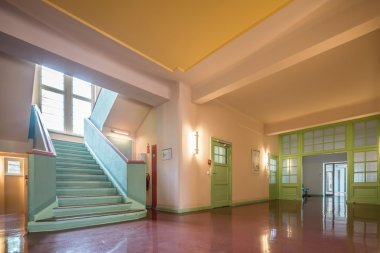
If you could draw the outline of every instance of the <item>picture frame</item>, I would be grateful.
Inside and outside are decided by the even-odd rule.
[[[172,158],[172,148],[166,148],[168,149],[163,149],[162,152],[162,160],[171,160]]]
[[[261,172],[260,171],[260,151],[255,149],[252,149],[251,152],[251,166],[252,172],[257,173]]]
[[[8,176],[23,176],[24,172],[24,160],[21,158],[9,157],[5,157],[4,159],[4,163],[5,175]]]

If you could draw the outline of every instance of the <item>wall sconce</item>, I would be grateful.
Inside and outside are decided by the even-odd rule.
[[[114,133],[122,135],[129,136],[129,133],[127,132],[122,131],[113,129],[112,128],[111,132]]]
[[[199,139],[199,134],[197,130],[194,135],[195,139],[195,141],[194,154],[198,154],[199,152],[199,141],[198,143]]]
[[[269,155],[267,151],[265,151],[263,155],[263,161],[265,169],[268,170],[269,164]]]

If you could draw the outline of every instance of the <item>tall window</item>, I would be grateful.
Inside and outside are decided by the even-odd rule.
[[[84,119],[90,116],[94,100],[94,86],[90,83],[77,78],[65,75],[62,73],[43,66],[42,66],[39,73],[41,88],[41,94],[40,105],[44,122],[49,130],[80,135],[83,135],[83,125]]]

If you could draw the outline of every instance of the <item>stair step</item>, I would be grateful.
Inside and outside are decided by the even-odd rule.
[[[90,226],[106,224],[119,222],[139,219],[146,216],[146,210],[132,210],[130,211],[116,214],[100,216],[91,216],[83,217],[75,219],[66,219],[62,220],[56,219],[52,221],[46,221],[28,222],[28,231],[32,232],[43,231],[52,231]]]
[[[63,145],[74,146],[82,146],[86,145],[84,143],[72,142],[62,140],[58,140],[54,139],[52,140],[53,144]]]
[[[70,163],[58,163],[60,164],[56,164],[56,168],[79,168],[96,169],[100,169],[100,166],[96,164],[86,164]]]
[[[112,185],[112,183],[108,181],[82,181],[76,180],[72,181],[70,180],[66,180],[60,181],[62,180],[58,180],[56,181],[56,185],[58,188],[69,187],[84,187],[89,188],[100,187],[102,188],[107,187],[111,187]]]
[[[57,166],[66,165],[76,164],[85,165],[97,165],[97,164],[95,160],[76,160],[69,158],[65,159],[62,159],[56,160],[56,164]]]
[[[63,221],[77,219],[81,219],[95,217],[101,217],[105,216],[122,214],[140,212],[145,210],[143,209],[131,209],[129,210],[118,211],[110,212],[105,212],[93,214],[74,215],[70,216],[56,217],[40,220],[37,222],[61,221]]]
[[[59,152],[56,151],[57,155],[58,154],[57,158],[69,159],[73,158],[86,159],[93,159],[93,157],[92,157],[90,152],[84,154],[76,153]]]
[[[113,195],[117,194],[117,190],[115,188],[111,188],[110,187],[106,188],[57,188],[56,191],[58,196],[86,196]]]
[[[104,174],[103,170],[99,169],[90,169],[72,168],[57,168],[56,171],[57,175],[62,174],[75,174],[92,175],[102,175]]]
[[[125,211],[129,209],[131,205],[130,201],[129,203],[110,204],[104,205],[79,206],[70,206],[54,208],[53,213],[54,217],[63,217],[77,215],[95,214],[97,213],[110,212]]]
[[[117,203],[121,203],[122,199],[122,197],[118,195],[113,195],[108,196],[95,196],[75,197],[71,197],[59,196],[58,199],[58,205],[61,206],[71,205],[92,204],[100,204]]]
[[[77,174],[56,174],[57,181],[58,180],[75,180],[98,181],[108,181],[108,179],[106,175],[95,175]]]
[[[58,156],[65,155],[86,155],[91,156],[91,153],[87,150],[78,150],[64,149],[60,149],[59,148],[55,149],[55,150],[58,155]]]
[[[59,156],[56,158],[56,162],[70,162],[85,163],[96,164],[96,160],[91,157],[85,158],[81,158],[69,156],[63,157],[64,156]]]

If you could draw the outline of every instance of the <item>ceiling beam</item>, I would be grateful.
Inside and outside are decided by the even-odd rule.
[[[216,77],[210,79],[206,82],[193,87],[192,92],[192,98],[195,103],[201,104],[238,89],[309,59],[376,30],[380,28],[380,1],[363,1],[362,3],[358,2],[331,17],[331,12],[327,11],[328,17],[318,19],[319,12],[315,18],[311,17],[304,25],[282,37],[273,43],[268,45],[261,50],[249,56],[244,60],[234,66]]]

